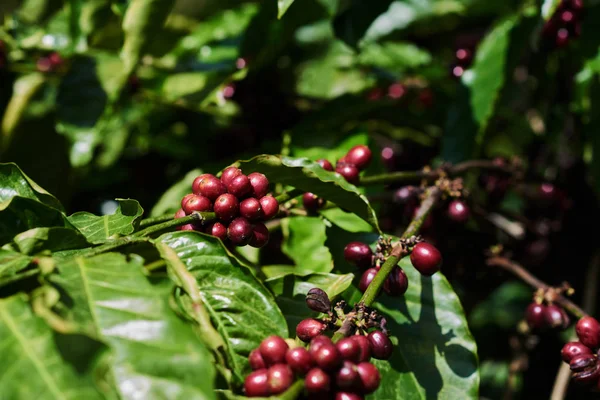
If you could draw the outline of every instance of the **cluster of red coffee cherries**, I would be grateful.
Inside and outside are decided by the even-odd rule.
[[[547,329],[565,330],[571,322],[569,317],[563,308],[555,304],[547,304],[537,302],[533,302],[527,307],[525,315],[527,323],[532,331],[537,332],[541,332]]]
[[[238,246],[248,245],[259,248],[264,246],[269,241],[269,231],[263,222],[272,218],[279,212],[279,205],[276,198],[269,194],[269,181],[264,174],[255,172],[245,176],[240,168],[232,166],[224,170],[220,179],[211,174],[202,174],[193,181],[191,193],[183,197],[180,210],[175,214],[175,218],[180,218],[195,212],[214,212],[218,220],[205,226],[198,224],[189,224],[181,226],[178,230],[195,230],[207,233]]]
[[[346,155],[336,161],[335,171],[344,177],[347,182],[354,184],[358,184],[361,170],[367,167],[371,161],[372,157],[372,152],[366,145],[356,145],[349,150]],[[313,213],[325,205],[325,199],[320,198],[311,192],[306,192],[303,196],[303,205],[307,212]],[[328,171],[334,171],[334,168],[331,162],[325,159],[320,159],[316,161],[322,168]]]
[[[575,329],[577,336],[579,340],[565,344],[561,351],[562,359],[569,364],[573,374],[572,378],[577,382],[584,385],[593,386],[595,390],[600,390],[600,366],[597,353],[600,347],[600,323],[593,317],[587,316],[580,319],[577,323]]]
[[[349,263],[353,264],[363,271],[359,284],[359,289],[364,293],[379,271],[381,267],[380,261],[382,257],[375,256],[370,247],[365,243],[356,241],[347,244],[344,250],[344,257]],[[419,242],[414,245],[411,252],[410,257],[412,265],[424,276],[431,276],[440,270],[442,265],[442,256],[438,249],[434,246],[425,242]],[[384,284],[383,289],[389,296],[400,296],[404,294],[408,287],[408,279],[402,267],[396,266],[388,276]]]
[[[58,52],[53,52],[49,54],[42,56],[38,59],[36,63],[36,67],[39,72],[48,73],[55,72],[59,70],[64,64],[64,60]]]
[[[567,45],[572,38],[578,38],[581,34],[581,18],[583,10],[583,0],[562,0],[552,18],[544,24],[543,32],[544,36],[553,41],[557,47],[562,47]]]

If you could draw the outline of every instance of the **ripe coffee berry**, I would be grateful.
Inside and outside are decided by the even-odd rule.
[[[531,329],[536,330],[540,330],[546,326],[544,314],[546,306],[542,304],[532,303],[526,309],[525,317],[528,324]]]
[[[561,351],[561,355],[564,362],[570,363],[571,360],[577,356],[582,355],[591,355],[593,354],[591,349],[580,342],[567,342],[563,347]]]
[[[238,217],[231,222],[228,227],[227,232],[227,236],[230,241],[235,245],[241,246],[249,244],[252,238],[253,234],[253,227],[247,219],[242,217]]]
[[[349,164],[343,164],[336,166],[335,171],[344,177],[346,181],[353,184],[357,184],[359,181],[359,170],[356,166]]]
[[[587,316],[580,319],[577,323],[575,329],[580,342],[584,345],[591,349],[596,349],[600,347],[600,323],[594,318],[590,316]]]
[[[359,374],[361,386],[361,393],[368,394],[374,392],[378,388],[381,379],[380,374],[377,368],[372,364],[368,362],[363,362],[357,365],[357,369]]]
[[[265,196],[259,199],[262,208],[265,220],[269,220],[277,215],[279,211],[279,204],[277,200],[272,196]]]
[[[248,175],[249,180],[252,187],[253,196],[259,199],[263,197],[268,193],[269,189],[269,182],[265,175],[261,173],[255,172]]]
[[[236,177],[242,174],[242,170],[236,167],[232,166],[227,168],[223,171],[223,172],[221,176],[221,180],[223,184],[227,185]]]
[[[223,224],[219,222],[215,222],[209,225],[208,225],[205,232],[224,241],[227,239],[227,227]]]
[[[306,192],[303,196],[303,205],[306,211],[310,213],[316,213],[320,208],[324,206],[325,200],[321,198],[310,192]]]
[[[246,377],[244,384],[245,393],[247,397],[264,397],[269,396],[269,392],[268,373],[267,369],[260,369],[253,372]]]
[[[355,335],[350,338],[358,344],[359,350],[359,354],[356,362],[361,363],[359,362],[364,362],[368,361],[371,357],[371,345],[369,340],[367,336],[361,335]]]
[[[187,201],[182,206],[183,209],[187,215],[188,215],[196,211],[201,212],[211,211],[212,207],[211,201],[206,197],[200,195],[196,195],[192,194],[191,196],[187,194]]]
[[[349,150],[345,157],[347,162],[356,166],[360,170],[365,168],[370,163],[372,156],[372,152],[367,146],[363,145],[357,145]]]
[[[448,216],[453,222],[463,223],[467,221],[469,217],[470,213],[469,209],[467,205],[464,201],[458,200],[454,200],[449,204],[448,211]]]
[[[393,345],[387,335],[380,331],[374,331],[368,334],[368,338],[371,345],[372,357],[377,359],[386,360],[390,358],[393,350]]]
[[[373,262],[373,252],[367,244],[360,242],[351,242],[346,245],[344,249],[344,257],[346,261],[355,265],[360,268],[366,269],[371,267]]]
[[[258,222],[253,225],[253,229],[252,236],[250,240],[249,245],[256,248],[262,248],[268,243],[270,234],[268,229],[265,224]]]
[[[239,209],[239,204],[238,200],[234,194],[226,193],[221,195],[216,199],[214,203],[213,210],[218,218],[223,221],[230,221],[238,215]]]
[[[332,171],[334,170],[333,166],[328,160],[324,159],[321,159],[317,160],[317,162],[322,168],[328,171]]]
[[[273,335],[264,339],[259,346],[259,351],[262,356],[264,361],[267,366],[284,363],[287,351],[290,348],[283,338]]]
[[[234,178],[226,185],[227,191],[235,196],[240,199],[251,193],[253,189],[251,183],[247,175],[240,174]]]
[[[186,216],[186,214],[184,210],[182,209],[180,209],[175,213],[174,218],[175,219],[181,218]]]
[[[349,361],[344,361],[342,367],[337,371],[335,375],[335,379],[336,387],[341,389],[350,391],[355,390],[360,386],[360,379],[357,368],[355,364]]]
[[[279,394],[285,391],[290,387],[294,380],[294,375],[291,369],[288,365],[284,364],[278,364],[271,366],[268,370],[268,379],[269,391],[271,395]]]
[[[319,368],[313,368],[306,374],[305,381],[305,388],[309,394],[315,394],[326,393],[330,391],[331,381],[329,376],[326,372]]]
[[[204,174],[195,179],[192,188],[194,193],[207,197],[209,200],[214,201],[223,194],[227,192],[225,185],[217,178],[211,174]]]
[[[408,287],[408,279],[404,271],[399,267],[394,267],[394,268],[385,280],[383,288],[386,294],[393,297],[397,297],[403,295],[406,291]]]
[[[241,201],[239,205],[239,212],[241,216],[251,221],[256,221],[262,219],[263,215],[262,208],[258,199],[251,197]]]
[[[421,242],[415,245],[411,253],[410,258],[412,264],[423,276],[431,276],[440,270],[442,263],[442,258],[438,249],[429,243]]]
[[[252,370],[256,370],[263,369],[267,367],[265,362],[264,361],[260,352],[258,349],[255,349],[250,352],[248,360],[249,360],[249,364]]]
[[[301,347],[296,347],[287,351],[286,356],[286,362],[295,373],[300,376],[304,376],[313,366],[313,362],[309,352],[305,348]]]
[[[359,289],[363,294],[367,289],[368,287],[371,283],[378,272],[379,271],[375,268],[368,268],[362,275],[359,282]]]
[[[360,359],[361,353],[361,349],[359,343],[352,338],[354,337],[346,337],[337,342],[336,345],[342,359],[352,361],[356,363],[361,361]]]
[[[300,340],[307,343],[311,341],[322,333],[327,327],[325,323],[315,319],[309,318],[303,320],[297,325],[296,330],[296,334]]]
[[[192,193],[191,193],[184,196],[181,201],[181,207],[183,210],[184,206],[191,197],[196,196]]]
[[[326,371],[333,371],[337,369],[340,365],[342,361],[340,354],[336,347],[333,343],[324,343],[319,346],[317,350],[311,353],[312,358],[317,366]]]
[[[544,311],[544,318],[547,325],[552,328],[563,330],[567,328],[570,322],[569,318],[565,311],[561,307],[554,305],[548,305]]]

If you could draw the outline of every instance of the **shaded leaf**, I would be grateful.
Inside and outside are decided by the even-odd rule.
[[[431,62],[432,58],[430,53],[409,42],[385,42],[381,43],[368,43],[361,47],[358,59],[359,62],[364,65],[379,67],[397,73],[410,69],[425,65]]]
[[[558,7],[561,2],[561,0],[544,0],[542,4],[541,11],[542,18],[547,21],[551,19]]]
[[[90,358],[90,368],[83,370],[78,369],[76,365],[68,360],[57,345],[57,337],[41,318],[34,316],[23,294],[0,300],[0,345],[3,350],[2,355],[3,361],[0,365],[0,387],[2,387],[2,397],[9,399],[106,399],[94,385],[95,377]]]
[[[292,4],[295,0],[277,0],[278,12],[278,17],[279,19],[284,15],[287,10]]]
[[[33,255],[41,252],[47,250],[54,252],[66,250],[81,249],[91,245],[82,234],[78,230],[61,227],[53,227],[49,228],[36,228],[20,233],[13,238],[13,242],[16,248],[23,254]]]
[[[325,225],[323,221],[317,217],[301,217],[286,218],[282,220],[282,230],[284,234],[284,240],[282,244],[281,250],[293,260],[295,264],[294,272],[298,275],[305,275],[318,272],[324,273],[329,272],[333,269],[332,257],[328,249],[325,245],[326,238]]]
[[[357,187],[349,183],[339,174],[325,170],[317,163],[305,158],[293,158],[281,156],[265,155],[259,155],[247,161],[238,162],[246,174],[257,171],[265,174],[270,181],[292,186],[299,189],[313,193],[336,204],[340,207],[355,213],[378,230],[377,218],[366,197],[360,193]]]
[[[6,249],[0,249],[0,279],[8,277],[13,275],[21,271],[27,267],[33,259],[28,256],[21,253]]]
[[[190,399],[214,399],[213,382],[215,374],[211,361],[211,355],[195,334],[192,327],[177,317],[170,308],[167,299],[172,288],[172,284],[159,286],[151,284],[143,272],[141,258],[128,259],[123,254],[108,253],[90,258],[78,257],[56,263],[59,274],[50,276],[50,280],[68,295],[68,318],[78,326],[81,331],[106,342],[112,350],[111,371],[121,397],[125,399],[162,399],[172,397],[174,392],[179,397]]]
[[[32,180],[14,163],[0,164],[0,202],[5,202],[15,196],[18,196],[31,199],[36,200],[49,206],[62,211],[63,207],[57,199],[38,185]]]
[[[178,232],[163,235],[157,239],[172,248],[196,279],[205,305],[217,330],[226,341],[232,365],[228,365],[239,377],[243,377],[249,370],[247,356],[267,336],[276,334],[286,338],[288,334],[283,316],[269,291],[257,280],[250,270],[228,255],[219,239],[195,232]]]
[[[80,230],[80,231],[91,243],[98,244],[117,237],[133,233],[137,227],[144,211],[136,200],[128,199],[116,199],[119,205],[117,209],[113,214],[107,215],[99,216],[86,212],[77,212],[68,217],[69,221]]]
[[[469,326],[474,329],[482,328],[486,325],[492,325],[507,329],[513,329],[523,317],[527,304],[531,302],[532,296],[532,289],[528,286],[521,282],[506,282],[490,293],[488,297],[474,307],[469,316]]]

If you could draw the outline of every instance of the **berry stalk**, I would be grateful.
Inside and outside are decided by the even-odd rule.
[[[216,216],[214,212],[195,212],[187,216],[175,219],[171,218],[169,221],[164,222],[154,225],[150,226],[135,233],[131,236],[140,237],[149,236],[156,233],[176,227],[182,226],[187,224],[199,222],[203,222],[203,223],[212,221],[216,219]]]
[[[551,286],[540,280],[518,264],[504,257],[497,256],[491,257],[487,260],[487,265],[490,266],[499,267],[513,274],[529,285],[536,289],[541,289],[544,291],[551,289]],[[587,316],[587,313],[574,303],[569,300],[561,294],[557,294],[553,301],[555,303],[567,310],[576,317],[581,318]]]

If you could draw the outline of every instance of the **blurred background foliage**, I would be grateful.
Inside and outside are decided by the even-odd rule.
[[[450,269],[445,272],[462,298],[480,350],[483,397],[500,398],[508,383],[513,333],[531,293],[522,286],[504,283],[505,276],[482,269],[482,252],[456,247],[456,237],[471,241],[474,250],[499,241],[514,244],[515,255],[552,283],[568,279],[577,290],[583,287],[586,268],[594,256],[593,234],[598,218],[597,195],[600,184],[599,87],[600,2],[587,0],[575,20],[554,27],[564,4],[579,1],[397,0],[264,0],[260,2],[228,0],[3,0],[0,5],[2,19],[0,69],[1,161],[15,161],[29,176],[60,199],[70,213],[83,209],[100,214],[112,211],[115,198],[136,198],[148,211],[173,184],[201,170],[215,172],[237,159],[282,152],[283,134],[292,144],[283,148],[297,156],[317,157],[329,148],[332,161],[346,138],[363,135],[382,155],[376,170],[416,170],[428,165],[478,158],[518,158],[527,166],[527,186],[511,191],[496,202],[488,179],[486,192],[472,191],[474,199],[525,224],[525,240],[493,235],[485,224],[473,224],[463,230],[441,224],[435,230]],[[546,398],[560,360],[557,356],[562,337],[546,339],[530,354],[529,367],[509,382],[525,398]],[[548,180],[565,194],[566,209],[539,202],[534,185]],[[378,204],[382,227],[392,230],[404,217],[396,204]],[[471,176],[470,186],[481,184],[477,176]],[[171,211],[159,203],[156,213]]]

